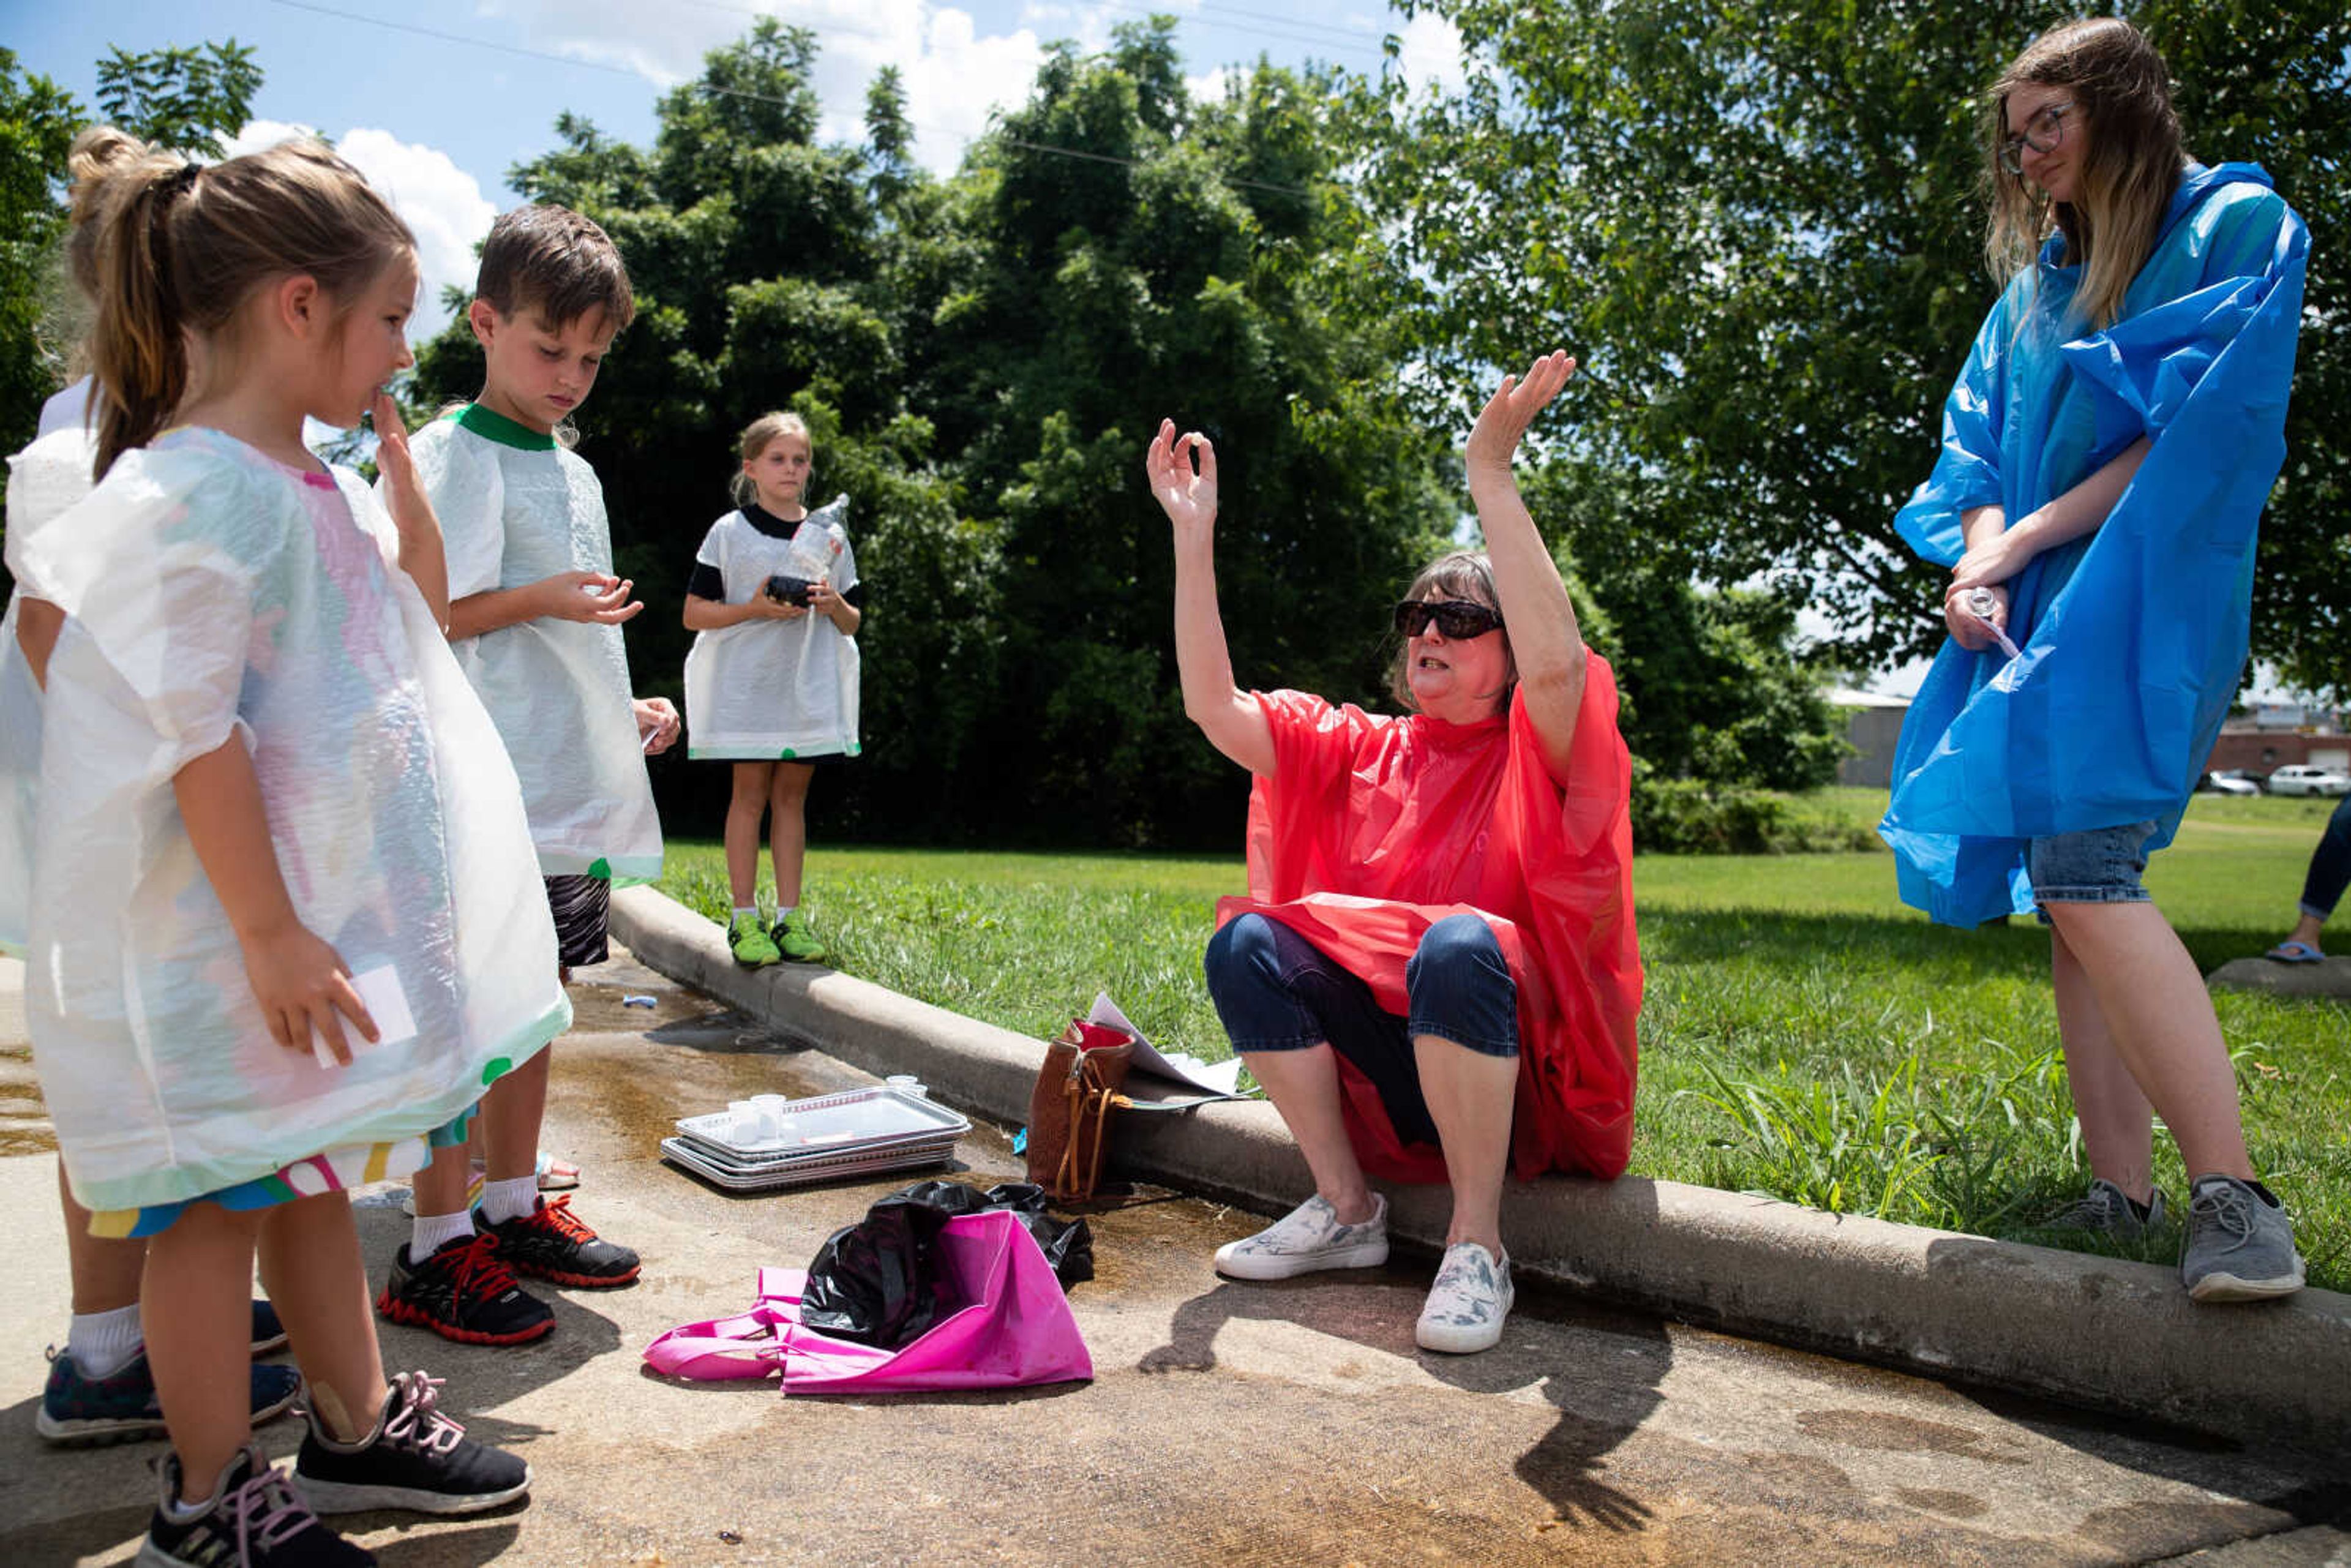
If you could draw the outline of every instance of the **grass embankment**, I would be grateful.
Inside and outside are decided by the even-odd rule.
[[[1635,875],[1647,978],[1635,1172],[1987,1235],[2018,1235],[2085,1182],[2058,1055],[2044,935],[2027,919],[1971,933],[1936,927],[1897,904],[1886,855],[1844,853],[1769,857],[1640,857]],[[1126,855],[1037,855],[849,848],[810,853],[810,910],[841,968],[954,1009],[1041,1038],[1106,988],[1155,1039],[1212,1058],[1228,1053],[1198,970],[1215,898],[1241,886],[1238,859]],[[2215,997],[2238,1071],[2254,1161],[2294,1207],[2314,1283],[2351,1290],[2351,1009],[2225,991]],[[2199,797],[2175,846],[2155,858],[2147,882],[2202,968],[2262,950],[2282,936],[2330,802]],[[728,902],[716,845],[673,842],[665,891],[719,920]],[[1832,789],[1804,808],[1874,822],[1883,792]],[[2177,1200],[2185,1186],[2175,1152],[2158,1139],[2158,1177]]]

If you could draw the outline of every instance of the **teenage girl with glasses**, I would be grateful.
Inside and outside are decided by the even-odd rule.
[[[2306,232],[2256,166],[2201,166],[2186,156],[2162,59],[2131,26],[2104,17],[2046,33],[2011,63],[1987,98],[1988,257],[2007,287],[1980,331],[1945,409],[1941,458],[1896,524],[1922,556],[1951,569],[1944,612],[1951,636],[1907,715],[1886,823],[1905,900],[1954,925],[2035,911],[2050,925],[2057,1024],[2094,1181],[2053,1228],[2134,1240],[2168,1218],[2152,1168],[2152,1116],[2158,1112],[2179,1145],[2191,1195],[2181,1279],[2197,1301],[2249,1301],[2293,1292],[2304,1278],[2285,1211],[2258,1179],[2243,1139],[2231,1061],[2198,967],[2139,881],[2148,853],[2169,841],[2236,688],[2247,653],[2256,522],[2284,456],[2282,432],[2302,295]]]

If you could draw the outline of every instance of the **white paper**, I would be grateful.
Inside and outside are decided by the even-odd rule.
[[[1106,993],[1100,993],[1086,1016],[1088,1021],[1124,1030],[1135,1040],[1134,1069],[1176,1081],[1207,1092],[1228,1095],[1239,1095],[1238,1078],[1242,1064],[1237,1058],[1213,1063],[1187,1054],[1161,1052],[1126,1017]]]
[[[399,1044],[413,1039],[419,1032],[393,965],[385,964],[350,976],[350,984],[379,1030],[379,1039],[371,1043],[347,1017],[341,1020],[344,1040],[354,1060],[361,1054],[382,1046]],[[314,1027],[312,1040],[313,1053],[321,1067],[340,1066],[324,1038]]]

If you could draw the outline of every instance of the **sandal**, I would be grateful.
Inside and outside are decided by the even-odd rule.
[[[2321,951],[2304,943],[2290,940],[2282,943],[2267,951],[2263,956],[2273,961],[2287,964],[2306,964],[2323,962],[2325,956]]]
[[[537,1185],[540,1192],[566,1190],[579,1187],[581,1178],[580,1167],[562,1160],[543,1149],[538,1152],[536,1166]],[[486,1179],[485,1165],[477,1161],[470,1163],[466,1201],[469,1207],[478,1203]],[[403,1205],[403,1212],[411,1218],[416,1216],[413,1189]]]
[[[580,1166],[556,1157],[549,1152],[541,1148],[538,1153],[535,1170],[538,1189],[542,1192],[570,1190],[580,1186],[581,1175]],[[486,1169],[483,1162],[475,1161],[471,1166],[471,1188],[477,1192],[480,1185],[486,1178]]]

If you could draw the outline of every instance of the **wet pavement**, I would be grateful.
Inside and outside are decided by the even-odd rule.
[[[470,1521],[361,1515],[341,1522],[393,1568],[468,1564],[1088,1563],[2100,1563],[2189,1560],[2237,1567],[2351,1562],[2351,1481],[2323,1464],[1844,1364],[1529,1290],[1499,1349],[1467,1359],[1418,1353],[1411,1331],[1434,1260],[1269,1285],[1220,1281],[1206,1265],[1215,1246],[1258,1228],[1259,1217],[1165,1193],[1093,1217],[1098,1277],[1071,1297],[1097,1369],[1093,1382],[1004,1393],[785,1400],[771,1384],[674,1385],[643,1370],[638,1353],[664,1328],[747,1306],[760,1264],[804,1265],[826,1235],[913,1175],[753,1197],[722,1193],[659,1162],[655,1146],[675,1119],[756,1092],[815,1093],[872,1082],[622,959],[574,988],[579,1026],[558,1048],[546,1145],[587,1168],[575,1206],[591,1224],[645,1255],[645,1278],[621,1291],[549,1290],[560,1327],[538,1346],[489,1351],[385,1325],[386,1363],[448,1378],[444,1400],[475,1433],[527,1454],[538,1478],[528,1503]],[[127,1563],[145,1522],[155,1445],[70,1452],[44,1448],[31,1431],[46,1343],[63,1339],[68,1296],[51,1166],[6,964],[0,962],[0,1199],[16,1220],[0,1355],[0,1563]],[[359,1226],[376,1281],[406,1232],[397,1187],[365,1194]],[[1019,1174],[1003,1134],[983,1125],[958,1146],[957,1176],[985,1184]],[[290,1454],[299,1428],[284,1421],[264,1430],[272,1453]]]

